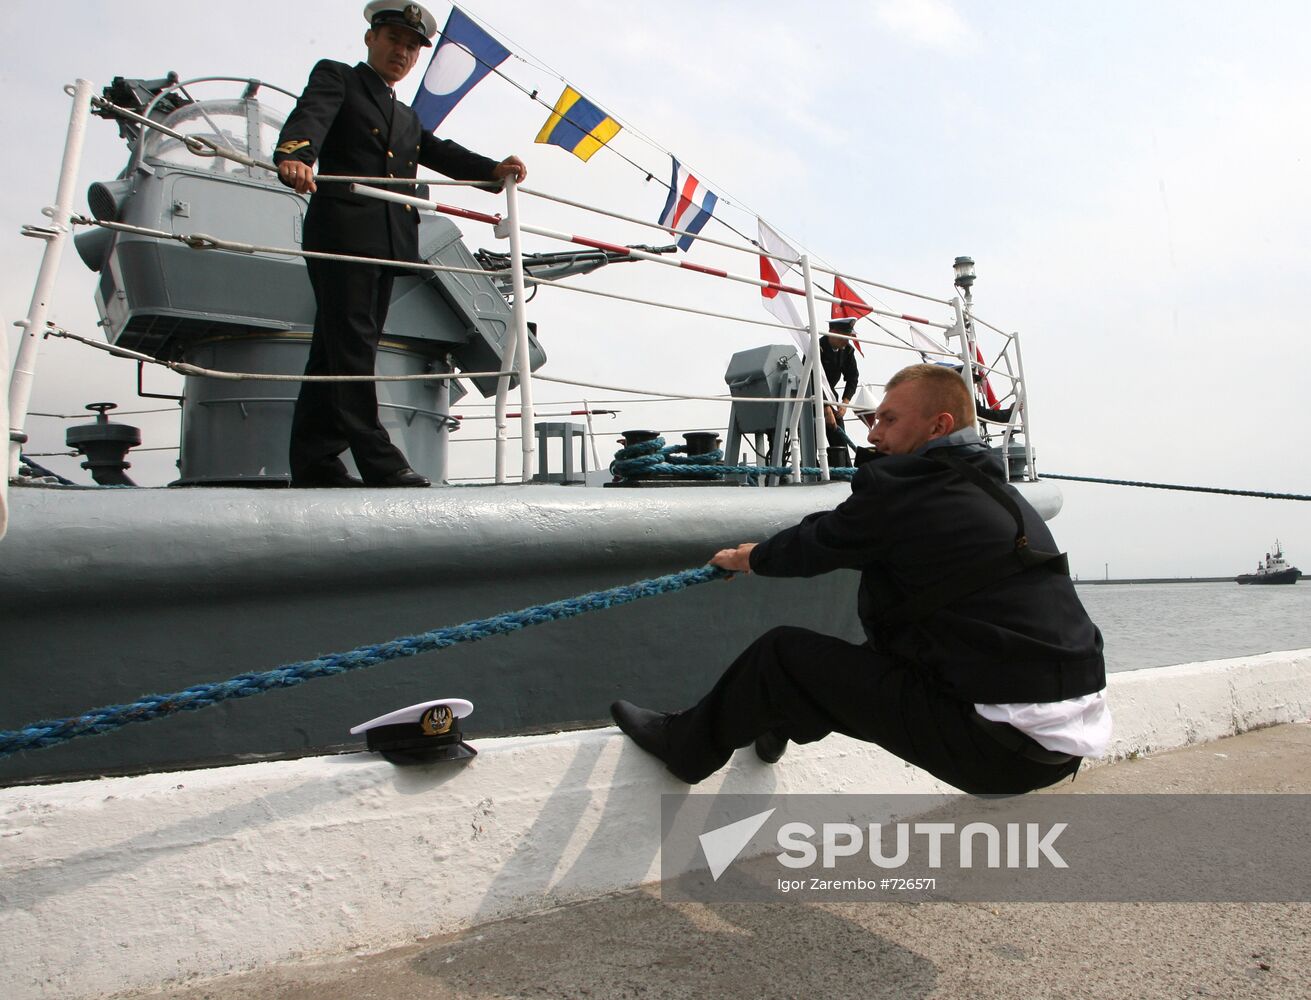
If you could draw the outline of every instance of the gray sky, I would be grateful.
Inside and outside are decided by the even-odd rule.
[[[1309,384],[1300,273],[1311,227],[1306,119],[1311,83],[1302,47],[1311,30],[1311,8],[1299,3],[955,3],[937,0],[810,4],[669,2],[658,6],[560,0],[551,4],[475,0],[467,4],[517,55],[502,70],[552,102],[563,85],[538,65],[545,63],[626,124],[614,147],[664,181],[671,150],[724,197],[723,220],[753,234],[755,211],[809,252],[849,273],[950,297],[952,257],[968,253],[978,261],[977,312],[1023,337],[1035,442],[1044,472],[1311,493],[1311,469],[1300,440]],[[48,30],[48,4],[10,0],[2,16],[10,180],[0,195],[0,316],[7,325],[26,313],[41,247],[15,233],[52,200],[69,105],[60,87],[80,75],[104,86],[114,76],[255,76],[298,91],[317,58],[359,59],[365,26],[358,2],[318,1],[314,17],[272,27],[267,3],[76,3],[62,7],[56,34]],[[1081,576],[1211,575],[1247,570],[1278,535],[1292,559],[1311,571],[1311,505],[1064,483],[1065,509],[1052,526]],[[533,304],[554,375],[716,394],[731,353],[788,335],[543,290]],[[441,133],[491,156],[517,152],[529,162],[531,186],[654,220],[664,202],[664,188],[604,149],[586,165],[558,148],[532,144],[547,112],[505,82],[489,77],[448,119]],[[43,348],[32,409],[65,413],[102,398],[136,410],[134,366],[104,361],[79,346],[51,342]],[[752,288],[628,264],[592,284],[767,319]],[[77,332],[94,332],[93,278],[69,248],[51,318]],[[658,232],[527,202],[531,222],[624,242],[658,242]],[[708,403],[679,411],[629,406],[613,426],[724,427],[728,408]],[[78,190],[117,173],[126,158],[113,126],[93,118]],[[62,449],[64,422],[32,418],[33,452]],[[171,454],[140,452],[133,461],[141,482],[166,482]],[[698,245],[691,260],[752,273],[752,258]],[[176,443],[176,416],[136,418],[151,444]],[[863,378],[882,382],[902,361],[882,355],[864,363]],[[464,191],[446,199],[497,212],[500,200]],[[504,248],[485,228],[464,226],[470,245]],[[476,444],[456,445],[457,463],[490,461]],[[74,459],[50,458],[51,467],[83,479]],[[175,392],[175,378],[153,374],[147,387]],[[541,401],[576,395],[541,384]],[[413,93],[427,58],[400,90]]]

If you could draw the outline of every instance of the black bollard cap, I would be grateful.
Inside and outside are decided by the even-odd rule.
[[[660,435],[658,431],[650,430],[626,430],[621,433],[625,442],[629,446],[653,440]]]
[[[704,455],[715,451],[719,434],[713,431],[684,432],[683,436],[686,443],[686,453],[690,456]]]

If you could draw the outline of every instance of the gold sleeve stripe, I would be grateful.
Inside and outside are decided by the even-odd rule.
[[[296,152],[301,149],[310,145],[310,140],[290,140],[278,146],[276,152],[283,154],[291,154]]]

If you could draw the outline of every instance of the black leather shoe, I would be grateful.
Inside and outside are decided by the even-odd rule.
[[[642,749],[658,758],[668,766],[670,747],[667,725],[671,716],[667,713],[652,711],[621,700],[613,703],[610,708],[612,717],[621,730]]]
[[[380,487],[392,488],[409,487],[428,487],[432,484],[428,478],[419,474],[407,466],[388,474],[370,485]]]
[[[757,738],[754,745],[756,754],[761,761],[768,764],[776,764],[784,755],[788,745],[788,739],[771,730]]]
[[[297,477],[293,476],[291,483],[292,488],[358,488],[364,485],[361,480],[342,471],[314,474]]]

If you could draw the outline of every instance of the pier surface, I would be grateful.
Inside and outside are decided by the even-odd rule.
[[[118,1000],[166,997],[182,1000],[345,1000],[553,998],[815,997],[836,998],[948,998],[1304,997],[1311,960],[1311,904],[975,903],[787,903],[714,905],[662,902],[655,885],[485,925],[377,953],[355,953],[145,992],[118,994]],[[1311,723],[1283,725],[1093,769],[1059,790],[1082,793],[1311,793]]]

